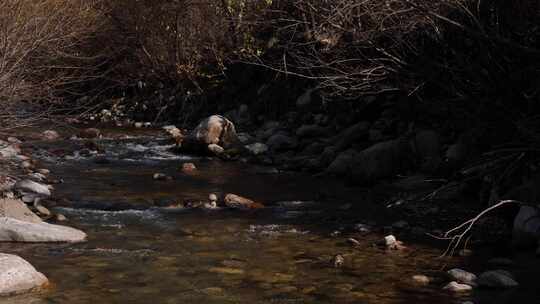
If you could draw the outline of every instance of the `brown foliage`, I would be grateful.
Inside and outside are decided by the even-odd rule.
[[[69,90],[80,83],[101,77],[100,66],[104,59],[101,53],[91,49],[89,43],[93,40],[101,25],[100,15],[92,7],[97,1],[71,0],[5,0],[0,2],[0,99],[4,105],[21,101],[58,101],[61,97],[74,92]]]

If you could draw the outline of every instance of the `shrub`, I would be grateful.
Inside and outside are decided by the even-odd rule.
[[[102,69],[106,58],[100,51],[93,48],[91,43],[100,29],[102,21],[98,12],[92,8],[98,2],[82,0],[2,0],[0,4],[0,99],[5,109],[8,104],[12,105],[22,101],[41,101],[58,102],[67,96],[79,93],[77,89],[84,83],[103,77],[104,73]]]

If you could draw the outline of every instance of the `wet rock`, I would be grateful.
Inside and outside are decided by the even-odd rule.
[[[430,284],[431,280],[428,276],[422,275],[414,275],[413,277],[412,275],[412,280],[415,284],[424,286]]]
[[[27,180],[22,180],[17,182],[14,187],[17,190],[24,193],[29,193],[36,194],[42,196],[50,196],[51,194],[49,187],[43,184],[26,179]]]
[[[44,140],[48,140],[50,141],[57,140],[61,137],[60,136],[57,131],[51,130],[46,130],[41,133],[41,139]]]
[[[354,230],[361,233],[370,233],[372,231],[372,227],[369,225],[361,223],[354,225]]]
[[[0,253],[0,295],[3,296],[21,293],[37,288],[41,287],[48,283],[47,279],[43,274],[39,272],[30,264],[19,256],[8,254]]]
[[[213,144],[218,145],[226,149],[230,148],[238,144],[239,142],[234,124],[223,116],[217,115],[213,115],[203,120],[199,124],[185,139],[186,144],[199,144],[207,146]]]
[[[0,220],[0,241],[15,242],[67,242],[69,243],[82,242],[86,240],[86,234],[80,230],[66,226],[54,225],[43,222],[39,223],[33,223],[5,217],[1,217]]]
[[[394,235],[389,235],[385,237],[384,238],[381,243],[387,250],[402,250],[406,249],[406,248],[401,241],[398,241]]]
[[[451,279],[452,280],[462,284],[468,284],[466,285],[476,286],[476,284],[477,278],[475,274],[462,270],[462,269],[455,268],[450,270],[447,273]]]
[[[33,194],[26,194],[28,195],[23,195],[21,198],[22,201],[27,204],[33,204],[36,199],[39,196],[37,196]]]
[[[234,194],[227,194],[224,199],[224,202],[227,207],[237,209],[257,209],[265,207],[260,203],[254,201]]]
[[[245,148],[253,155],[258,155],[266,153],[268,150],[268,146],[262,143],[252,143],[254,144],[246,145]]]
[[[225,150],[224,149],[224,148],[216,144],[209,144],[207,147],[208,149],[212,154],[219,155],[223,154]]]
[[[457,282],[453,281],[444,286],[443,289],[444,290],[445,290],[458,293],[465,292],[469,292],[472,290],[472,286],[465,284],[461,284]]]
[[[173,125],[168,125],[170,126],[164,126],[162,129],[174,139],[177,144],[181,144],[183,140],[184,136],[183,132],[180,129]]]
[[[62,214],[59,213],[55,215],[55,220],[58,222],[63,222],[68,220],[67,217]]]
[[[535,245],[540,238],[540,214],[537,208],[529,206],[522,206],[514,220],[513,227],[513,234],[512,236],[514,245],[518,247],[531,247]]]
[[[347,243],[348,243],[353,246],[360,246],[360,242],[357,240],[353,238],[349,238],[348,240],[347,238]]]
[[[502,270],[494,270],[492,271],[487,271],[483,273],[479,276],[477,281],[478,285],[482,287],[495,288],[510,288],[515,287],[519,285],[508,271]]]
[[[240,275],[244,274],[244,270],[235,268],[223,267],[213,267],[209,269],[209,272],[221,274],[236,275]]]
[[[142,128],[144,127],[144,123],[142,122],[135,122],[134,125],[135,128]]]
[[[47,217],[51,216],[51,212],[45,207],[38,203],[34,204],[34,206],[35,209],[38,213],[39,214],[44,217]]]
[[[339,268],[343,266],[345,261],[344,257],[342,255],[338,254],[334,256],[333,259],[332,263],[335,268]]]
[[[88,128],[81,130],[78,135],[78,137],[83,138],[92,139],[101,137],[101,132],[99,129],[95,128]]]
[[[197,168],[194,163],[183,163],[182,166],[181,171],[184,173],[191,173],[197,170]]]
[[[283,133],[279,133],[272,135],[268,140],[266,144],[270,150],[275,152],[291,150],[295,148],[296,148],[297,144],[298,144],[296,139],[287,135]]]
[[[155,180],[162,181],[166,180],[170,180],[173,178],[163,173],[154,173],[153,175],[153,179]]]
[[[35,223],[40,223],[43,221],[31,211],[24,202],[14,199],[2,198],[4,199],[0,199],[0,215],[3,216],[15,219],[26,222]]]
[[[204,203],[202,206],[203,208],[208,209],[214,209],[218,208],[217,203],[216,201],[212,201],[210,202]]]

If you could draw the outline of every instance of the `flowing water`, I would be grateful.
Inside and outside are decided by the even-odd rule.
[[[87,232],[88,242],[80,244],[0,244],[0,251],[20,254],[53,282],[49,288],[40,292],[4,299],[0,303],[294,303],[461,303],[467,297],[457,297],[441,292],[442,281],[423,288],[411,283],[411,276],[417,274],[435,274],[443,264],[437,258],[441,250],[419,245],[410,250],[401,252],[387,252],[372,245],[384,235],[378,234],[362,234],[355,232],[337,235],[330,233],[345,224],[353,224],[376,218],[377,207],[367,201],[361,191],[343,187],[338,182],[239,163],[175,155],[164,141],[141,135],[133,138],[100,140],[104,155],[81,153],[68,142],[33,144],[33,150],[43,166],[51,169],[64,182],[56,186],[55,195],[70,200],[54,210],[67,216],[71,225]],[[165,207],[179,202],[205,200],[211,192],[220,194],[231,192],[263,202],[269,207],[262,210],[247,212],[225,210],[199,210]],[[180,172],[181,164],[187,161],[194,162],[199,170],[190,174]],[[152,175],[157,172],[166,173],[175,179],[168,181],[154,181]],[[335,268],[332,261],[336,254],[344,255],[345,263],[341,268]],[[345,242],[350,235],[360,240],[360,246],[352,247]]]

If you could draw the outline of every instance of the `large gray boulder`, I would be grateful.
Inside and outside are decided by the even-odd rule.
[[[30,264],[19,256],[0,253],[0,294],[1,296],[16,294],[28,291],[42,286],[48,283],[47,279],[43,274],[39,272]]]
[[[26,204],[19,200],[6,198],[2,198],[4,199],[0,199],[0,216],[8,217],[11,218],[26,222],[35,223],[40,223],[43,221],[29,209]]]
[[[362,151],[353,157],[350,167],[350,175],[355,182],[368,182],[383,178],[391,177],[409,167],[414,158],[410,145],[405,141],[397,139],[378,143]]]
[[[539,209],[535,207],[529,206],[522,206],[514,220],[513,227],[513,242],[516,247],[531,247],[536,245],[540,239],[540,216]]]
[[[266,144],[269,148],[270,150],[275,152],[292,150],[296,148],[298,144],[298,142],[295,138],[283,133],[278,133],[273,135],[268,139],[268,140]]]
[[[349,173],[354,159],[356,158],[359,153],[354,150],[350,149],[340,153],[331,163],[326,170],[327,173],[335,175],[341,176],[345,175]]]
[[[346,129],[336,136],[334,145],[337,151],[339,152],[349,148],[355,143],[367,138],[369,130],[370,124],[367,122],[360,122]]]
[[[207,146],[211,144],[216,144],[226,149],[238,145],[239,141],[234,124],[225,117],[218,115],[213,115],[203,120],[199,124],[185,139],[186,144],[193,143],[199,144]]]
[[[64,242],[73,243],[86,241],[87,236],[84,232],[77,229],[65,226],[49,224],[44,222],[37,223],[29,222],[7,217],[0,217],[0,241],[11,242]]]
[[[468,284],[466,285],[476,286],[476,284],[477,276],[474,274],[463,270],[461,269],[456,268],[452,269],[447,272],[450,277],[452,280],[462,284]]]
[[[510,288],[515,287],[519,285],[515,280],[512,275],[512,274],[507,271],[503,270],[493,270],[491,271],[487,271],[481,274],[478,278],[478,283],[481,287],[494,288]]]

